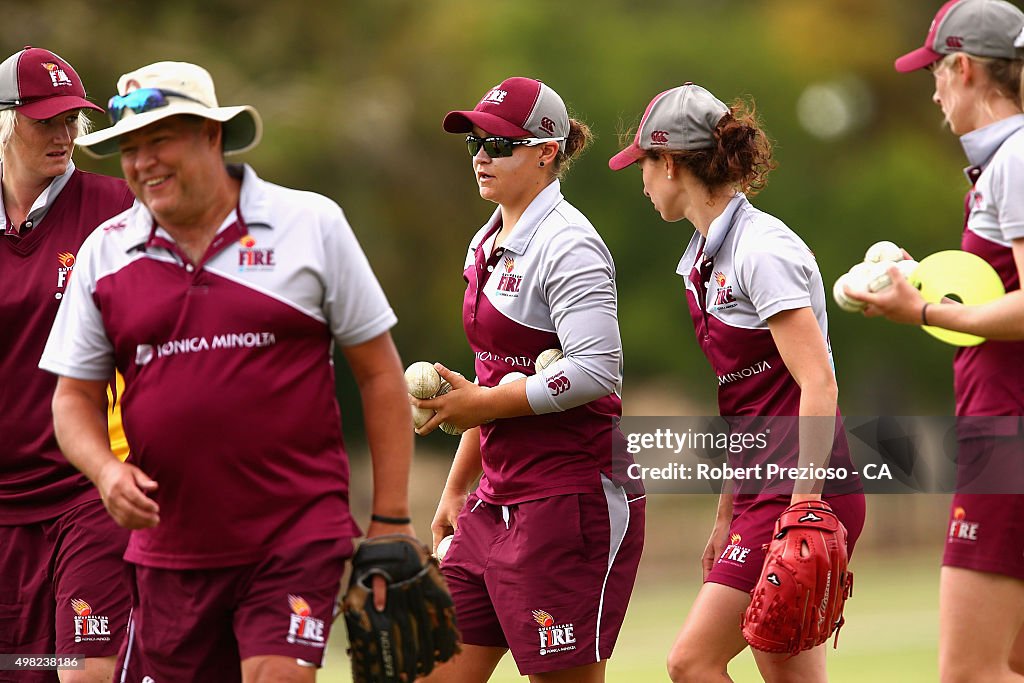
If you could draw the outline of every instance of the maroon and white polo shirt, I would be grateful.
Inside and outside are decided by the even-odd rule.
[[[88,499],[97,499],[97,492],[83,475],[68,462],[59,449],[54,435],[51,406],[56,377],[36,367],[68,284],[83,240],[102,222],[132,206],[134,199],[125,181],[76,170],[72,163],[64,174],[53,179],[31,208],[20,236],[11,228],[0,195],[0,213],[6,229],[0,230],[0,525],[26,524],[56,517]]]
[[[622,438],[612,419],[621,416],[621,343],[618,331],[614,266],[610,252],[587,218],[564,199],[556,180],[535,197],[501,248],[493,248],[501,222],[500,207],[471,240],[463,273],[468,284],[464,299],[463,324],[475,358],[475,372],[481,386],[495,386],[507,372],[527,373],[527,397],[536,415],[500,420],[480,426],[483,473],[477,495],[493,504],[512,504],[559,494],[602,491],[600,473],[612,478],[612,438]],[[541,351],[561,348],[565,357],[534,375],[534,363]],[[622,475],[625,465],[614,469]]]
[[[803,241],[780,220],[753,207],[743,194],[737,193],[710,227],[707,239],[696,231],[678,265],[677,272],[683,278],[698,342],[716,374],[720,414],[729,417],[799,416],[800,388],[784,364],[766,321],[779,312],[808,307],[813,311],[831,358],[823,282],[813,254]],[[774,421],[771,442],[780,448],[764,449],[743,466],[770,461],[784,466],[795,466],[798,456],[797,421]],[[837,412],[836,435],[829,466],[850,468],[848,445]],[[859,480],[849,480],[835,491],[859,489]],[[794,432],[786,436],[777,432],[784,426]]]
[[[203,261],[194,267],[141,204],[102,225],[83,245],[70,291],[60,310],[39,367],[58,374],[87,380],[106,379],[116,365],[127,380],[122,413],[132,461],[159,483],[160,526],[133,532],[125,558],[139,564],[169,568],[221,567],[256,561],[272,545],[359,534],[347,508],[349,470],[342,439],[331,358],[333,342],[346,346],[362,343],[388,330],[397,321],[339,206],[323,196],[279,187],[262,180],[248,167],[228,167],[242,182],[239,206],[220,228]]]
[[[996,269],[1007,292],[1019,289],[1018,267],[1013,256],[1012,240],[1024,238],[1024,193],[1021,186],[1024,181],[1024,115],[1016,115],[971,132],[960,138],[971,165],[965,171],[973,186],[967,198],[966,207],[968,213],[962,240],[962,250],[980,255]],[[1024,415],[1024,365],[1018,360],[1024,356],[1024,341],[987,341],[977,346],[958,349],[954,361],[954,382],[957,414],[969,416],[990,415]],[[990,426],[1004,431],[1013,425],[1003,421]],[[972,424],[972,430],[980,426]]]

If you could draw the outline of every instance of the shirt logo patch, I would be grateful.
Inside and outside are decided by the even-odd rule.
[[[76,614],[74,618],[75,628],[75,642],[90,642],[111,641],[108,617],[94,614],[91,605],[82,599],[74,598],[69,601]]]
[[[310,606],[301,596],[289,594],[288,601],[292,612],[289,616],[289,627],[286,639],[288,643],[306,645],[321,648],[325,647],[324,621],[313,617]]]
[[[728,309],[738,305],[734,296],[732,286],[726,286],[727,278],[725,274],[720,271],[714,273],[713,278],[718,287],[715,293],[715,300],[711,310],[715,311]]]
[[[59,252],[57,255],[58,266],[57,271],[57,287],[58,291],[55,294],[55,299],[60,300],[63,296],[64,290],[69,280],[76,259],[74,254],[70,252]]]
[[[45,62],[41,64],[49,73],[53,87],[73,86],[72,82],[60,65],[52,62]]]
[[[555,397],[564,393],[571,388],[571,383],[568,377],[563,372],[559,372],[548,380],[547,386],[548,386],[551,396]]]
[[[238,253],[238,268],[240,272],[259,271],[272,271],[276,265],[273,248],[258,248],[256,240],[250,235],[246,235],[239,240],[240,246]]]
[[[503,261],[505,273],[502,274],[496,288],[497,292],[505,296],[518,297],[523,277],[514,273],[515,265],[515,261],[513,257],[506,256]]]
[[[561,652],[576,650],[576,642],[573,623],[563,624],[556,624],[553,616],[544,610],[533,610],[532,617],[539,626],[538,630],[540,650],[539,655],[555,654]]]

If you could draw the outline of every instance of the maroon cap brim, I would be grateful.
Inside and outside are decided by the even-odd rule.
[[[63,96],[51,97],[29,102],[17,107],[17,111],[30,118],[37,120],[49,119],[62,113],[78,109],[91,109],[101,112],[106,111],[101,107],[78,96],[67,95]]]
[[[894,63],[895,69],[899,72],[906,73],[925,68],[933,64],[943,58],[942,55],[927,47],[921,47],[896,59]]]
[[[641,159],[645,156],[645,152],[634,142],[614,156],[609,160],[608,165],[611,170],[616,171],[626,168]]]
[[[491,135],[513,137],[532,136],[531,132],[513,124],[493,114],[477,111],[451,111],[445,117],[442,124],[445,131],[452,133],[468,133],[472,131],[474,125]]]

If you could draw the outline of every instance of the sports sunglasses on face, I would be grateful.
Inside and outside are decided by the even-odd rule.
[[[487,137],[483,138],[470,134],[466,138],[467,147],[471,156],[476,156],[482,147],[488,156],[493,158],[512,157],[515,146],[533,146],[548,142],[565,140],[566,137],[534,138]]]
[[[112,123],[117,124],[123,117],[126,111],[131,111],[135,114],[139,114],[169,105],[168,97],[176,97],[203,104],[200,100],[178,92],[153,88],[139,88],[125,95],[115,95],[108,100],[107,111]]]

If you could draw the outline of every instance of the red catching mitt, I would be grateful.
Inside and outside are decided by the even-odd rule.
[[[744,638],[754,648],[767,652],[796,654],[826,642],[834,631],[838,642],[838,632],[844,622],[843,610],[846,599],[852,594],[853,576],[848,570],[847,531],[825,501],[804,501],[788,506],[776,523],[773,538],[768,547],[762,573],[752,593],[752,599],[741,621]]]

